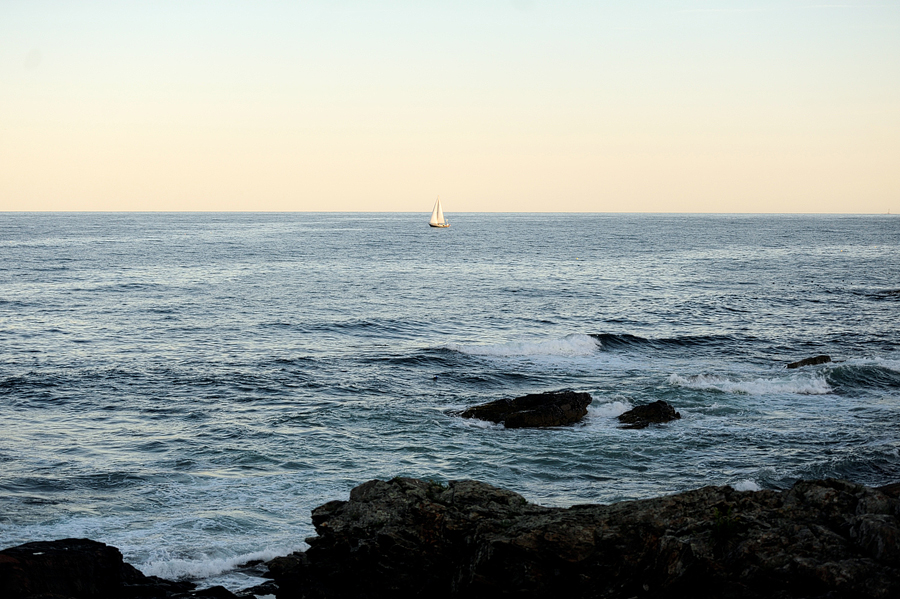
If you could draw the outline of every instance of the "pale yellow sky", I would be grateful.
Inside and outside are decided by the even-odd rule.
[[[439,193],[446,211],[736,212],[900,213],[900,2],[856,3],[682,1],[618,3],[497,1],[493,2],[155,2],[0,2],[0,210],[299,210],[428,211]]]

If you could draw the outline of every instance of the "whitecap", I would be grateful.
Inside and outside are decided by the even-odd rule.
[[[761,490],[761,487],[754,481],[750,479],[744,479],[730,486],[735,490],[741,492],[753,492]]]
[[[296,548],[282,548],[280,549],[267,549],[225,558],[213,558],[204,554],[196,559],[187,559],[170,557],[165,553],[158,558],[137,566],[140,571],[149,576],[155,576],[172,580],[186,579],[193,580],[214,577],[251,561],[268,561],[276,557],[288,554]]]
[[[758,378],[751,380],[733,380],[725,377],[714,375],[700,375],[682,376],[674,373],[669,376],[668,381],[671,385],[687,388],[702,390],[714,390],[729,393],[756,395],[787,393],[815,395],[831,393],[833,390],[823,377],[815,376],[801,376],[774,378]]]
[[[454,421],[464,426],[482,429],[505,429],[505,426],[501,423],[496,423],[489,421],[476,418],[459,418]]]
[[[593,404],[589,407],[589,411],[594,415],[606,418],[615,418],[633,407],[631,403],[627,401],[618,400],[600,404]]]
[[[480,356],[503,357],[544,356],[588,356],[594,354],[599,348],[599,344],[593,337],[583,334],[570,334],[562,338],[539,341],[521,341],[496,344],[480,345],[448,344],[447,348],[464,354]]]

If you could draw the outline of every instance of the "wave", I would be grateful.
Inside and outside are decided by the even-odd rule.
[[[622,349],[634,347],[648,347],[657,349],[667,347],[688,347],[708,345],[714,346],[737,341],[734,337],[726,335],[710,335],[686,336],[652,339],[629,334],[619,334],[603,333],[589,335],[597,340],[604,349]]]
[[[700,390],[708,390],[739,394],[756,395],[787,393],[810,395],[828,394],[833,392],[832,388],[823,377],[761,378],[750,380],[733,380],[725,377],[713,375],[701,375],[683,376],[672,373],[667,381],[674,386]]]
[[[253,561],[268,561],[296,550],[297,547],[285,548],[267,549],[226,558],[212,558],[205,555],[198,559],[169,558],[165,556],[161,559],[155,559],[137,566],[145,575],[159,577],[171,580],[194,580],[215,577]]]
[[[464,354],[477,356],[506,357],[556,356],[575,357],[589,356],[597,352],[599,345],[593,336],[582,334],[571,334],[561,338],[542,341],[522,342],[510,342],[498,344],[480,345],[448,344],[447,348]]]
[[[876,358],[863,358],[849,359],[841,363],[841,365],[856,366],[873,366],[900,373],[900,360],[896,360],[874,357]]]
[[[894,389],[900,387],[900,361],[875,358],[873,359],[855,359],[840,363],[827,371],[827,381],[837,388],[848,391],[855,389],[869,389],[873,388]]]
[[[279,327],[290,326],[306,332],[318,332],[347,334],[362,337],[402,339],[414,338],[421,330],[421,324],[399,319],[361,319],[357,318],[340,321],[325,322],[297,325],[277,321],[268,325]]]
[[[737,482],[731,485],[734,490],[741,492],[753,492],[761,490],[761,487],[754,481],[750,479],[746,479]]]
[[[591,404],[588,409],[590,413],[606,418],[614,418],[622,414],[630,409],[634,406],[628,401],[617,400],[597,405]]]
[[[900,299],[900,289],[889,289],[887,290],[882,290],[873,292],[863,293],[872,299],[879,300],[893,300]]]

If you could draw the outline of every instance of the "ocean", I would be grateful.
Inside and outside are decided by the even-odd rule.
[[[372,478],[478,479],[516,491],[531,501],[552,507],[652,497],[709,485],[731,485],[744,490],[788,487],[799,479],[838,477],[876,486],[900,480],[900,217],[809,215],[450,214],[450,229],[430,229],[427,214],[324,213],[0,213],[0,548],[37,540],[82,536],[115,545],[144,573],[240,589],[260,581],[240,564],[302,549],[313,532],[309,510]],[[525,430],[460,419],[455,412],[481,402],[562,388],[588,392],[594,397],[585,420],[571,427]],[[615,417],[631,407],[661,399],[673,404],[683,419],[641,430],[621,430]],[[834,362],[788,370],[787,362],[827,353]]]

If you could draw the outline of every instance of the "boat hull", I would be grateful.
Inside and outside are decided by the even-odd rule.
[[[450,224],[449,223],[443,224],[433,224],[429,223],[429,226],[435,228],[446,228],[450,226]]]

